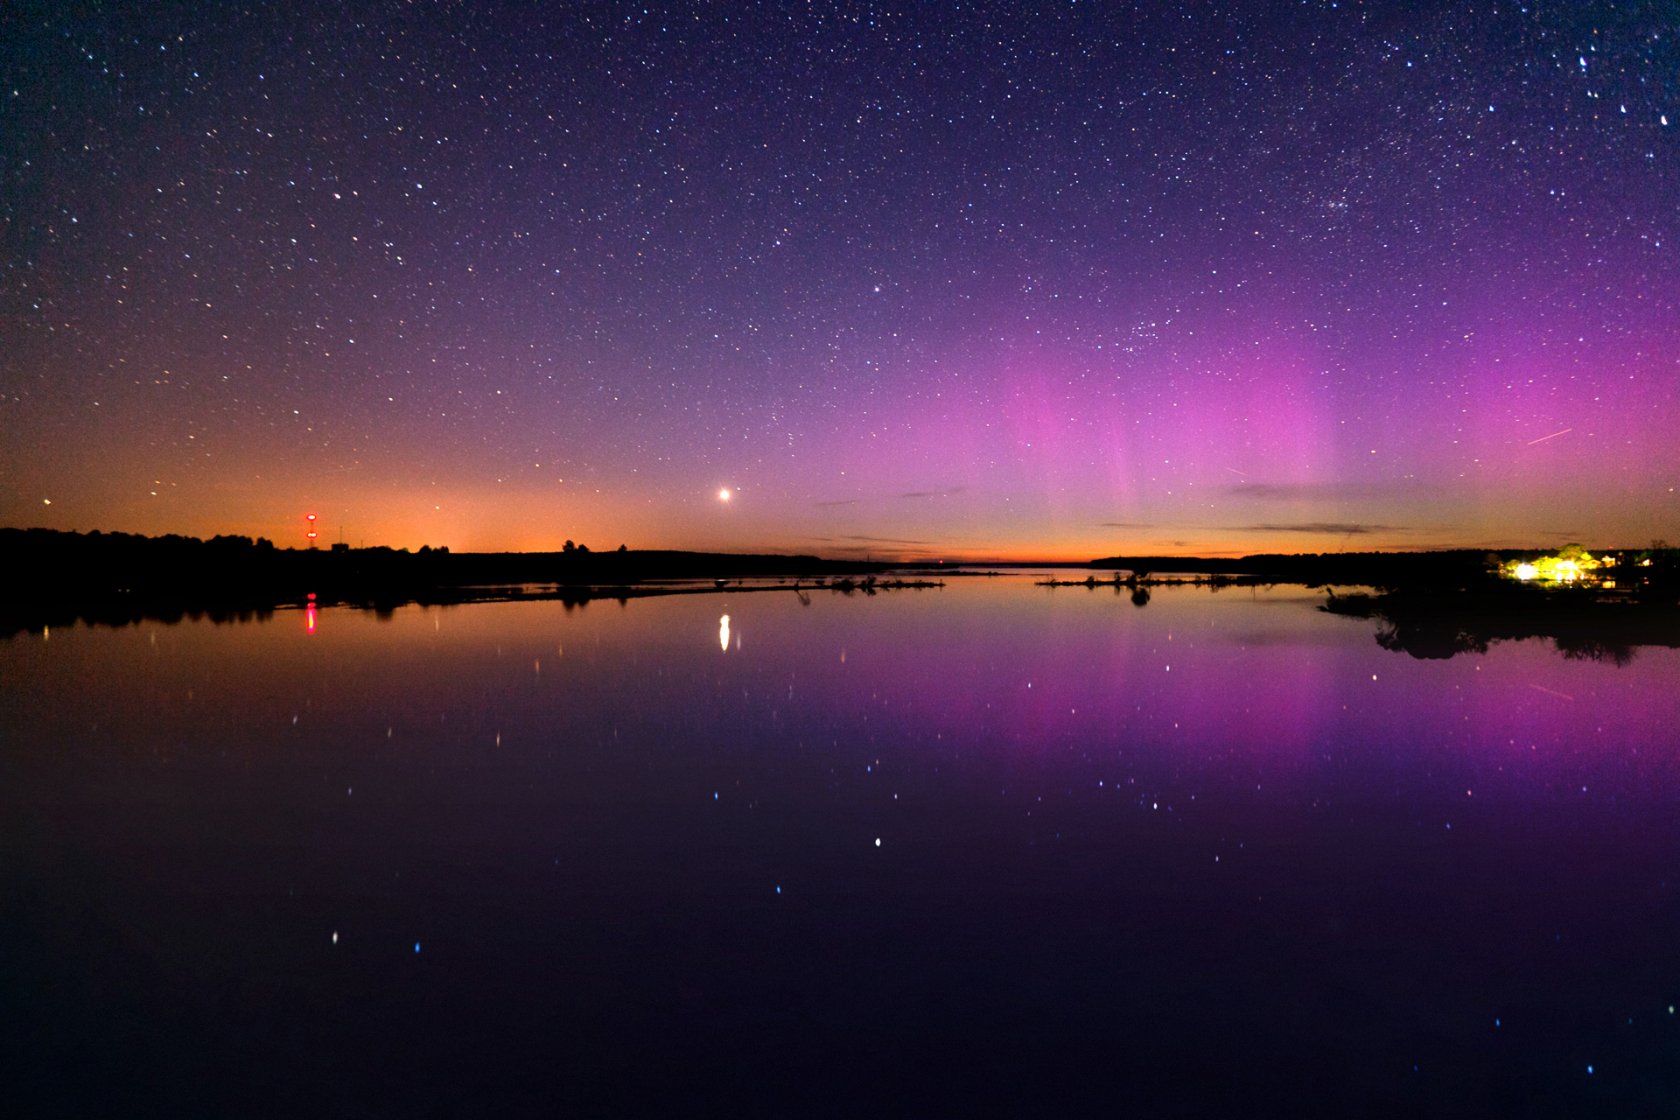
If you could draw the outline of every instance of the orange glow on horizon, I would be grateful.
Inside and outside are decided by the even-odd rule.
[[[306,526],[314,533],[322,520],[341,527],[349,547],[447,548],[454,553],[559,552],[568,538],[597,552],[662,549],[743,554],[791,554],[898,564],[1069,563],[1119,556],[1232,558],[1255,554],[1406,552],[1450,548],[1526,548],[1534,543],[1515,520],[1479,522],[1463,530],[1385,529],[1379,525],[1356,536],[1326,530],[1298,517],[1309,529],[1191,524],[1166,520],[1150,525],[1147,511],[1016,510],[977,498],[910,502],[889,489],[831,502],[826,492],[791,493],[715,483],[709,488],[651,496],[634,493],[619,480],[592,485],[442,486],[406,484],[388,489],[366,489],[353,476],[343,481],[288,480],[287,487],[306,493]],[[282,549],[315,545],[319,537],[299,542],[290,502],[258,500],[262,512],[250,517],[235,492],[214,491],[190,506],[142,507],[105,517],[55,501],[44,528],[201,537],[223,534],[266,538]],[[1653,534],[1639,527],[1625,531],[1609,526],[1592,534],[1599,539],[1623,537],[1634,543]],[[1127,525],[1107,526],[1104,517],[1126,517]]]

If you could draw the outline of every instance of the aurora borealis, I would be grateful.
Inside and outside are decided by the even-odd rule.
[[[27,0],[0,17],[0,524],[158,533],[246,533],[302,545],[305,511],[353,543],[487,550],[618,546],[814,552],[836,556],[1085,558],[1098,555],[1644,543],[1680,530],[1680,26],[1671,3],[837,5],[47,4]]]

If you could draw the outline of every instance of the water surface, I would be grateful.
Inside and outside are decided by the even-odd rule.
[[[1368,623],[1323,614],[1302,590],[1159,588],[1142,610],[1111,589],[1043,588],[1014,576],[876,596],[763,592],[603,602],[281,612],[264,622],[61,629],[0,642],[1,974],[15,1081],[51,1113],[269,1109],[357,1115],[504,1110],[886,1112],[1297,1114],[1312,1104],[1346,1114],[1670,1115],[1680,1103],[1680,899],[1679,652],[1646,647],[1625,665],[1563,657],[1543,641],[1497,643],[1485,654],[1426,662],[1380,648]]]

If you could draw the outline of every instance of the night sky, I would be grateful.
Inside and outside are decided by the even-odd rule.
[[[24,3],[0,11],[0,524],[88,530],[254,534],[301,546],[306,512],[318,513],[326,540],[463,550],[667,547],[952,558],[1644,543],[1680,537],[1680,13],[1675,3],[646,4]]]

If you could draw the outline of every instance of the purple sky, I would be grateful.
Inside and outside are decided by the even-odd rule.
[[[353,543],[485,549],[618,546],[796,550],[834,555],[1080,558],[1124,552],[1229,552],[1648,542],[1680,531],[1680,28],[1672,4],[1466,4],[644,5],[362,4],[70,6],[25,1],[0,13],[0,524],[251,535],[301,545],[306,511]]]

